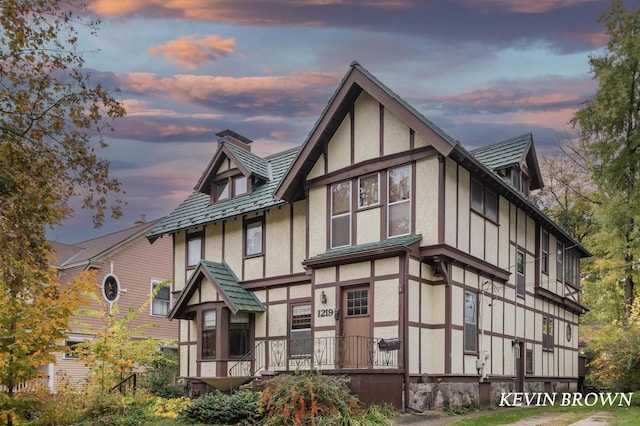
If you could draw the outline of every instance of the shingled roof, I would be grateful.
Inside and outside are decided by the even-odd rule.
[[[274,199],[273,194],[291,163],[298,153],[300,148],[296,148],[262,158],[263,166],[256,160],[257,156],[247,151],[241,152],[238,158],[242,157],[247,166],[260,171],[266,175],[264,181],[260,181],[254,185],[249,194],[221,202],[211,203],[211,197],[207,194],[195,191],[170,214],[146,235],[152,241],[165,234],[177,232],[196,226],[215,222],[226,218],[262,210],[283,204],[284,201]],[[223,144],[222,146],[240,151],[244,151],[240,148],[236,148],[229,144]]]
[[[255,295],[254,293],[243,288],[239,283],[237,277],[231,269],[225,262],[219,263],[205,260],[201,260],[187,282],[180,294],[174,306],[167,316],[171,319],[178,318],[182,318],[181,311],[186,306],[188,301],[201,283],[201,277],[205,278],[214,285],[229,309],[234,314],[241,312],[265,312],[265,307]]]

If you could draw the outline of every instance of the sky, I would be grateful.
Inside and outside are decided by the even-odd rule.
[[[531,131],[538,155],[546,155],[573,133],[569,121],[582,102],[594,95],[598,85],[590,75],[589,57],[603,54],[608,39],[598,17],[610,5],[608,0],[139,0],[88,0],[88,10],[102,19],[98,36],[81,35],[80,48],[84,51],[85,69],[105,87],[116,88],[128,114],[114,123],[115,131],[104,136],[109,147],[97,153],[111,164],[111,176],[122,181],[124,214],[119,220],[107,219],[101,228],[94,229],[90,214],[74,201],[75,215],[47,233],[49,239],[73,244],[133,226],[144,214],[148,221],[165,216],[190,194],[216,149],[216,133],[228,128],[254,141],[251,151],[262,156],[302,144],[354,60],[469,150]],[[637,0],[624,2],[628,9],[635,9]]]

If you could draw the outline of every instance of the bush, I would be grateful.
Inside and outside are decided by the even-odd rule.
[[[140,386],[148,390],[151,395],[169,399],[183,397],[185,394],[184,387],[176,383],[178,357],[177,352],[168,352],[162,351],[146,366],[145,372],[141,374]]]
[[[222,393],[216,390],[199,398],[182,412],[178,419],[196,423],[213,424],[232,424],[243,423],[254,424],[259,417],[259,413],[261,394],[248,391],[241,391],[229,396]]]
[[[324,375],[317,373],[297,373],[289,375],[282,375],[269,382],[264,392],[262,407],[265,416],[262,425],[315,424],[357,424],[357,418],[363,414],[359,401],[355,396],[351,394],[347,386],[349,379],[343,376],[329,375]]]
[[[150,407],[150,410],[153,416],[164,419],[177,419],[188,407],[192,405],[192,400],[185,397],[181,397],[179,398],[166,399],[164,398],[154,398]]]

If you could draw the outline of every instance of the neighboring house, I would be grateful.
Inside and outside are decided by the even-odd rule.
[[[152,244],[144,237],[160,220],[148,222],[141,220],[133,227],[72,245],[55,242],[51,242],[57,258],[52,266],[58,269],[62,282],[70,281],[83,271],[96,270],[97,291],[106,303],[102,307],[94,302],[87,308],[108,311],[111,304],[117,302],[119,313],[115,316],[119,318],[126,314],[130,306],[141,307],[149,298],[155,286],[171,279],[173,272],[173,244],[170,238],[161,239]],[[130,324],[132,328],[149,324],[154,325],[143,329],[145,334],[156,339],[178,341],[178,324],[169,321],[166,317],[172,303],[171,294],[172,284],[158,291],[146,311],[139,315],[137,319]],[[81,361],[66,353],[58,353],[56,357],[56,363],[48,366],[45,373],[49,378],[49,388],[55,390],[59,373],[63,372],[75,382],[82,382],[88,371]],[[65,345],[71,349],[74,345],[91,338],[91,334],[85,332],[87,328],[98,331],[105,325],[105,321],[86,315],[76,315],[71,319],[72,329],[68,331]]]
[[[174,245],[176,299],[168,318],[180,321],[180,375],[190,383],[195,393],[232,387],[250,377],[306,369],[349,374],[352,388],[365,402],[385,401],[418,409],[469,406],[499,401],[500,392],[519,390],[577,390],[578,375],[578,322],[585,309],[579,302],[579,260],[590,253],[528,200],[529,191],[543,187],[531,133],[469,152],[359,65],[354,62],[302,147],[263,157],[252,154],[249,140],[229,130],[219,133],[219,146],[193,193],[147,235],[151,241],[172,234]]]

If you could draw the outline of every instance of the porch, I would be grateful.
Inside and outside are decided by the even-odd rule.
[[[388,339],[359,336],[332,336],[304,339],[273,339],[256,341],[253,349],[240,359],[234,362],[228,361],[228,377],[201,377],[197,379],[224,392],[228,392],[258,377],[267,377],[298,370],[307,371],[315,370],[327,373],[376,372],[380,373],[398,370],[398,355],[400,344],[399,339]]]

